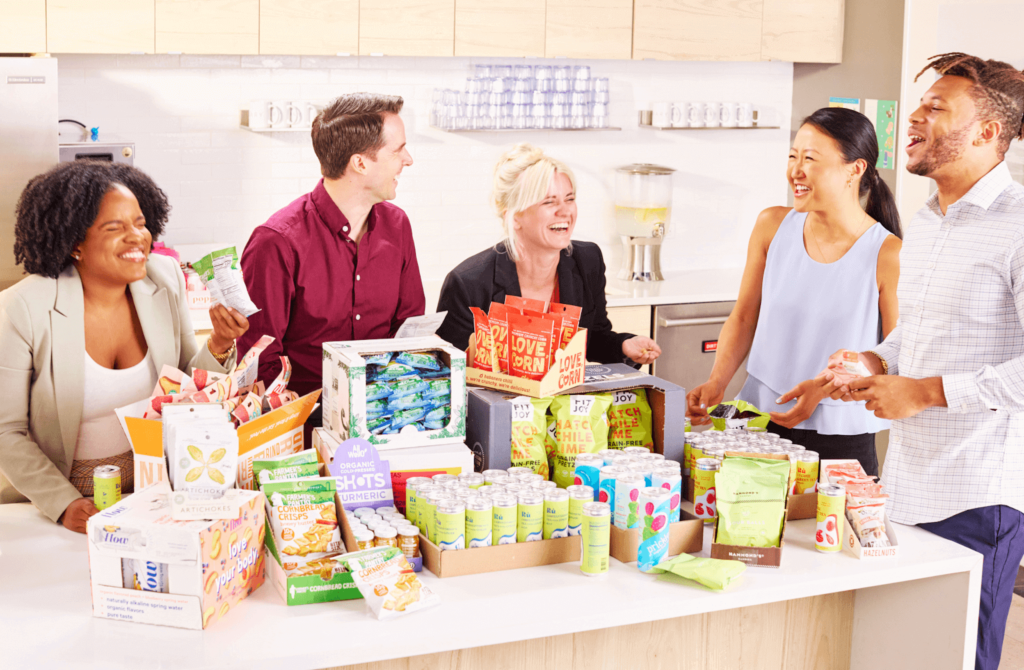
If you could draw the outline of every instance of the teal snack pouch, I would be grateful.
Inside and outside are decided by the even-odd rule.
[[[623,449],[627,447],[642,447],[653,451],[652,414],[645,389],[622,390],[607,393],[611,400],[611,406],[608,411],[609,432],[608,437],[608,449]]]
[[[790,464],[788,460],[731,457],[725,459],[715,478],[718,518],[716,543],[738,546],[761,547],[779,547],[785,514],[785,508]]]
[[[443,420],[423,420],[423,427],[427,430],[440,430],[444,428],[445,424]]]
[[[423,379],[433,379],[450,378],[451,370],[447,367],[443,367],[438,370],[422,370],[419,376]]]
[[[405,377],[412,377],[417,375],[417,370],[409,366],[397,362],[393,362],[379,369],[376,379],[381,380],[396,380]]]
[[[387,407],[388,411],[393,412],[399,410],[404,410],[425,407],[431,404],[429,399],[426,399],[417,393],[401,397],[392,397],[388,402]]]
[[[253,477],[260,487],[272,481],[318,476],[318,465],[315,450],[309,449],[292,454],[288,454],[262,459],[254,459],[252,465]]]
[[[431,409],[424,418],[427,421],[442,421],[450,417],[450,406],[446,404],[442,406]]]
[[[426,353],[400,352],[396,358],[396,362],[402,364],[422,370],[440,370],[442,366],[439,360],[434,354]]]
[[[429,387],[428,382],[415,377],[410,377],[387,383],[392,398],[400,398],[425,391]]]
[[[392,353],[380,353],[378,354],[371,354],[364,357],[364,359],[367,365],[374,365],[382,367],[386,366],[392,361],[394,354]]]
[[[388,412],[388,405],[386,400],[379,400],[371,401],[366,403],[366,412],[367,418],[376,418],[382,416]]]
[[[556,443],[552,461],[554,465],[551,479],[562,489],[574,484],[575,461],[576,455],[583,452],[594,453],[607,448],[608,430],[607,412],[611,404],[611,397],[605,394],[589,395],[572,395],[556,396],[550,405],[556,422]]]
[[[553,399],[549,398],[530,398],[526,396],[519,396],[509,401],[511,405],[511,462],[513,467],[529,467],[535,473],[549,480],[549,470],[544,441],[546,434],[546,412]]]
[[[391,430],[396,432],[405,426],[421,420],[426,414],[425,408],[413,408],[415,409],[400,410],[395,412],[392,417],[392,423]]]
[[[381,416],[381,417],[367,420],[367,427],[371,434],[381,434],[389,428],[391,427],[392,421],[392,416]]]
[[[426,388],[423,392],[424,397],[431,398],[446,396],[450,396],[451,383],[449,379],[435,379],[426,382]]]
[[[388,383],[382,382],[373,382],[366,385],[366,401],[372,401],[382,399],[386,399],[391,396],[392,390]]]

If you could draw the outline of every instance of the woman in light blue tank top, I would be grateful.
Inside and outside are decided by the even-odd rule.
[[[706,408],[722,401],[724,391],[747,354],[748,378],[738,397],[771,414],[769,430],[819,453],[821,458],[858,458],[869,474],[877,474],[874,436],[889,425],[858,405],[829,398],[827,385],[809,382],[825,369],[829,356],[840,349],[871,350],[896,324],[899,309],[896,294],[899,273],[900,225],[894,198],[875,169],[879,151],[874,127],[862,113],[840,108],[824,108],[804,120],[790,152],[787,174],[796,206],[767,208],[760,214],[752,234],[739,299],[721,334],[711,379],[688,393],[688,415],[695,424],[709,423]],[[859,200],[867,195],[866,208]]]

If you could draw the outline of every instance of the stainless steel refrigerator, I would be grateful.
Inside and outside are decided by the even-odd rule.
[[[13,247],[14,239],[15,207],[19,196],[30,179],[58,163],[58,114],[57,59],[48,57],[0,57],[0,290],[11,286],[24,276],[22,268],[15,264]]]

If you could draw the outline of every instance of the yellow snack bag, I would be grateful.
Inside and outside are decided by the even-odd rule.
[[[566,488],[574,483],[574,474],[576,455],[584,452],[595,453],[607,448],[609,428],[607,414],[612,398],[606,394],[589,395],[581,394],[555,397],[551,404],[552,412],[556,422],[556,444],[553,458],[554,468],[552,479],[562,488]]]
[[[546,448],[547,426],[546,412],[551,402],[551,398],[542,398],[538,399],[521,396],[510,400],[512,414],[511,427],[511,461],[513,466],[529,467],[536,473],[542,475],[545,479],[549,479],[549,468]]]
[[[303,567],[313,559],[318,559],[345,551],[339,528],[334,498],[336,483],[333,478],[309,478],[269,482],[262,487],[267,501],[268,515],[276,546],[284,562],[285,557],[297,559],[296,564]]]

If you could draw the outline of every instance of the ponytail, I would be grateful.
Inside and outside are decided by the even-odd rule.
[[[862,192],[867,187],[867,201],[865,209],[869,216],[883,225],[890,232],[902,240],[902,231],[899,214],[893,194],[874,166],[869,166],[861,181]]]

